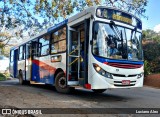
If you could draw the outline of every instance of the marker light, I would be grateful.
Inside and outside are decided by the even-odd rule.
[[[93,66],[97,72],[98,73],[103,76],[109,78],[113,79],[111,73],[109,73],[103,69],[98,65],[94,63],[93,62]]]

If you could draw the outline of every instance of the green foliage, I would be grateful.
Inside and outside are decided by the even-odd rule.
[[[150,66],[147,60],[145,60],[144,63],[144,74],[145,76],[149,75],[151,70],[150,67]]]
[[[9,68],[7,68],[6,72],[4,74],[6,78],[9,78],[10,77]]]
[[[2,81],[6,80],[6,76],[1,73],[0,74],[0,81]]]
[[[144,32],[143,30],[144,45],[143,43],[144,56],[145,62],[146,62],[144,67],[146,67],[143,69],[147,70],[145,72],[146,74],[151,73],[160,73],[160,35],[152,30],[145,30]]]
[[[153,43],[149,43],[145,45],[144,44],[143,50],[144,48],[144,59],[148,61],[148,66],[149,66],[151,70],[149,70],[153,73],[155,73],[159,72],[160,68],[160,61],[159,63],[160,59],[160,50],[159,52],[160,48],[160,44],[155,42],[151,42]]]
[[[151,42],[147,44],[146,43],[143,47],[144,51],[144,58],[148,61],[150,62],[154,60],[159,58],[160,54],[160,50],[159,52],[160,48],[160,44],[155,42]]]
[[[152,40],[158,42],[160,42],[160,33],[157,33],[150,29],[146,29],[148,30],[143,30],[142,32],[144,41],[145,40]]]
[[[10,55],[10,47],[8,46],[6,46],[2,48],[2,53],[1,54],[7,57],[11,56]]]

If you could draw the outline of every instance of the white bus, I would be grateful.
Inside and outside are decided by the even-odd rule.
[[[80,87],[93,90],[95,92],[101,93],[102,92],[109,88],[124,88],[141,87],[143,86],[144,72],[144,67],[142,45],[142,25],[141,20],[134,16],[124,11],[118,9],[105,7],[106,6],[98,6],[94,7],[91,7],[56,25],[45,30],[41,33],[35,37],[31,38],[15,47],[11,48],[10,57],[10,71],[13,77],[18,77],[21,84],[27,81],[31,83],[51,84],[55,87],[57,91],[65,93],[69,92],[71,88]]]

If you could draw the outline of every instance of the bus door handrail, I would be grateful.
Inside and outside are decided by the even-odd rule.
[[[79,46],[77,46],[73,51],[68,54],[68,56],[69,56],[77,50],[78,50]]]

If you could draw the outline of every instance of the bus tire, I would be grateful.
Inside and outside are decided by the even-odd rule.
[[[93,89],[91,90],[95,93],[102,93],[107,90],[105,89]]]
[[[22,74],[19,74],[18,77],[20,86],[21,85],[25,84],[24,83],[24,82]]]
[[[70,93],[71,89],[71,88],[66,85],[67,83],[66,82],[66,78],[63,72],[60,72],[56,75],[55,80],[55,87],[58,92],[63,93]]]

